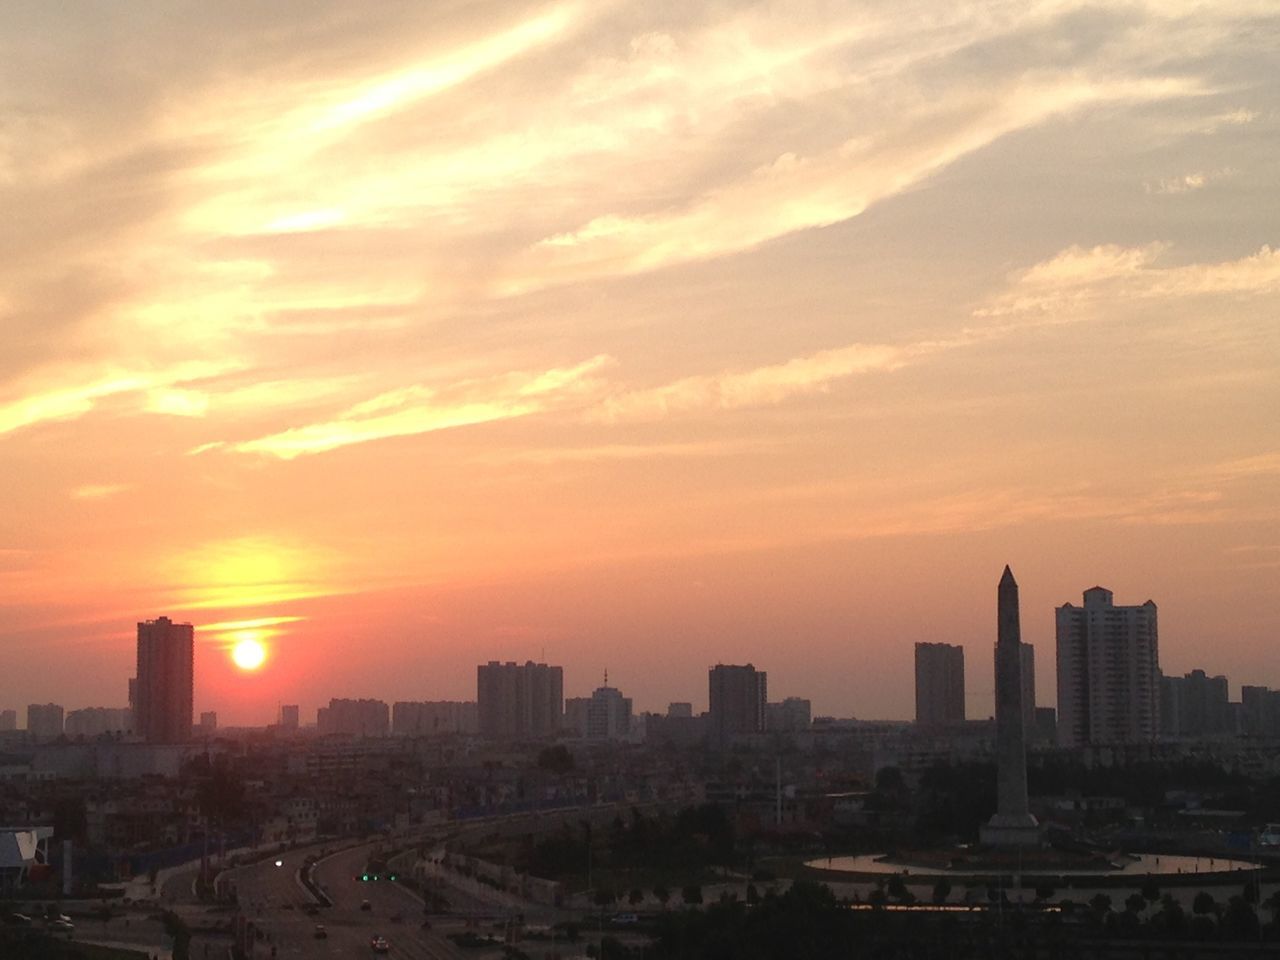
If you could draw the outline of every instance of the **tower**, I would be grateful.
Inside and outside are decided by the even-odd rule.
[[[1157,607],[1150,599],[1140,606],[1115,606],[1111,591],[1097,585],[1084,592],[1082,608],[1066,604],[1056,610],[1059,743],[1063,747],[1152,742],[1158,736],[1160,712]]]
[[[1021,641],[1018,588],[1010,568],[1006,566],[998,586],[997,621],[997,641],[995,646],[997,755],[998,776],[997,811],[981,832],[982,843],[994,846],[1029,846],[1038,844],[1040,837],[1039,826],[1028,805],[1023,697],[1023,653]]]
[[[752,664],[740,665],[718,664],[709,670],[709,711],[713,742],[720,747],[728,746],[736,734],[764,733],[767,698],[767,674],[763,671],[757,671]]]
[[[181,743],[191,740],[193,713],[194,630],[192,624],[177,624],[162,616],[153,621],[140,622],[137,626],[137,672],[135,690],[135,728],[145,741],[151,743]]]

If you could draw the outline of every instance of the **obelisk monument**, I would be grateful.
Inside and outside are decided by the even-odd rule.
[[[1031,846],[1040,843],[1040,830],[1037,820],[1029,811],[1027,788],[1025,733],[1022,700],[1022,648],[1020,634],[1018,587],[1010,568],[1006,565],[998,587],[997,640],[995,648],[997,768],[998,772],[997,811],[980,833],[983,844],[995,846]]]

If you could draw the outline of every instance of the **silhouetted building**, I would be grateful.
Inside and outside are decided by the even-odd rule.
[[[392,732],[398,736],[471,735],[478,733],[477,704],[472,701],[424,701],[420,702],[395,702],[392,709]]]
[[[17,714],[15,709],[5,709],[0,711],[0,732],[13,731],[17,729]]]
[[[1235,733],[1229,704],[1228,681],[1225,676],[1208,677],[1204,670],[1196,669],[1182,677],[1160,676],[1160,734],[1172,737],[1212,737]]]
[[[916,723],[923,725],[940,725],[963,722],[965,718],[965,697],[964,652],[961,646],[939,643],[916,643],[915,648]]]
[[[136,731],[147,743],[182,743],[191,739],[193,712],[194,648],[194,629],[191,624],[176,624],[164,616],[152,621],[139,622],[137,626],[137,666],[134,699],[134,722]]]
[[[765,730],[765,709],[767,701],[767,674],[763,671],[757,671],[752,664],[742,665],[727,665],[719,664],[709,670],[709,720],[713,741],[720,746],[727,745],[736,735],[760,733]]]
[[[328,706],[319,708],[317,712],[317,732],[322,735],[340,735],[356,737],[384,737],[389,735],[390,715],[388,706],[384,701],[369,699],[331,699]]]
[[[480,735],[494,739],[552,736],[560,729],[563,710],[563,668],[529,661],[523,664],[492,662],[477,667],[477,709]]]
[[[1159,681],[1157,607],[1151,600],[1140,606],[1114,606],[1112,591],[1098,586],[1085,591],[1083,608],[1066,604],[1056,610],[1058,702],[1058,744],[1065,747],[1152,742],[1159,731]]]
[[[1035,653],[1033,645],[1023,642],[1021,646],[1021,674],[1022,688],[1021,695],[1024,720],[1024,730],[1028,738],[1031,738],[1035,723],[1036,704],[1035,663]]]
[[[594,691],[588,706],[586,737],[591,740],[616,740],[625,739],[630,735],[632,718],[632,700],[623,696],[618,689],[608,686],[606,672],[604,685]]]
[[[691,703],[687,702],[671,702],[668,706],[666,717],[672,717],[689,718],[693,717],[693,708]]]
[[[1036,707],[1034,717],[1034,726],[1029,735],[1029,741],[1044,745],[1053,746],[1057,744],[1057,713],[1055,708],[1049,707]]]
[[[1265,686],[1245,685],[1241,689],[1241,732],[1249,736],[1258,737],[1272,737],[1280,735],[1280,691],[1274,691]]]
[[[808,730],[811,724],[811,702],[807,699],[788,697],[780,702],[768,703],[766,707],[766,729],[771,732],[798,732]]]
[[[127,708],[88,707],[68,712],[65,716],[64,731],[68,737],[82,737],[89,738],[109,734],[127,735],[133,731],[132,712]]]
[[[64,734],[64,708],[60,705],[49,703],[47,704],[30,704],[27,709],[27,727],[28,735],[33,739],[39,741],[55,740]]]
[[[199,731],[202,736],[209,736],[216,732],[218,725],[217,711],[204,711],[200,713],[199,727]]]
[[[284,705],[281,708],[280,725],[283,731],[295,732],[299,729],[300,723],[300,712],[298,704]]]

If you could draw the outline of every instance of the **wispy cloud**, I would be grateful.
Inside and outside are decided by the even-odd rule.
[[[381,439],[422,434],[452,428],[527,416],[600,392],[599,372],[613,363],[612,358],[600,355],[571,367],[551,369],[535,373],[512,373],[484,380],[473,380],[437,388],[418,384],[383,393],[348,408],[334,419],[294,428],[243,442],[207,444],[192,452],[202,452],[219,447],[242,453],[257,453],[288,459]]]
[[[77,500],[100,500],[110,498],[127,490],[131,487],[127,484],[89,484],[76,487],[70,493],[71,498]]]

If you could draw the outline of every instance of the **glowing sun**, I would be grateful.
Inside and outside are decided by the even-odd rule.
[[[266,658],[266,648],[259,640],[246,638],[236,642],[231,651],[231,657],[236,666],[243,670],[250,671],[255,670],[261,666]]]

